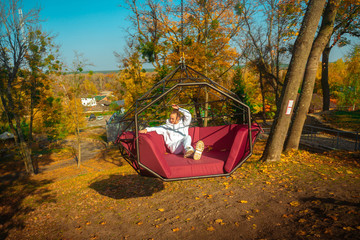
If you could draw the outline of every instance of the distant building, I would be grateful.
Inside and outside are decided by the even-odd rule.
[[[115,103],[119,106],[124,106],[125,102],[124,100],[117,100],[119,101],[114,101],[114,103]]]
[[[96,103],[96,99],[94,98],[81,98],[82,105],[86,106],[87,107],[95,106],[97,105]]]
[[[104,99],[105,98],[107,97],[105,96],[95,96],[95,100],[98,102]]]

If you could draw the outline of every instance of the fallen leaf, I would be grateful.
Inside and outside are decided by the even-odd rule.
[[[301,204],[297,201],[294,201],[290,202],[290,205],[294,207],[296,207],[300,205]]]
[[[207,228],[207,231],[215,231],[215,228],[212,226],[211,226]]]
[[[298,222],[301,223],[306,222],[306,219],[301,218],[301,220],[300,218]]]
[[[343,227],[344,230],[349,231],[356,230],[354,228],[350,227]]]
[[[251,215],[247,215],[246,217],[248,221],[249,220],[255,217]]]
[[[215,222],[216,223],[220,224],[224,222],[223,221],[222,219],[216,219]]]
[[[173,228],[172,231],[175,232],[179,231],[181,229],[177,227],[178,228]]]
[[[158,211],[162,212],[166,211],[162,208],[157,209]]]
[[[244,200],[241,200],[237,202],[241,203],[248,203],[248,201]]]
[[[301,230],[300,230],[295,234],[302,236],[306,235],[306,232]]]
[[[316,205],[320,205],[321,203],[321,201],[319,200],[315,200],[310,203],[312,203]]]

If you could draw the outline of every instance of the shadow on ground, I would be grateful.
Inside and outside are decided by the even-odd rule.
[[[24,220],[24,216],[35,210],[36,206],[45,202],[56,202],[55,197],[47,188],[43,188],[44,185],[51,183],[51,181],[46,180],[40,181],[32,180],[28,177],[17,177],[15,178],[2,178],[0,185],[0,231],[0,239],[4,239],[8,236],[9,232],[13,229],[23,229],[25,226]],[[30,196],[36,196],[36,199],[31,206],[24,204],[25,199]]]
[[[146,177],[141,176],[137,175],[110,175],[109,178],[93,182],[90,187],[98,192],[102,195],[116,199],[125,199],[142,197],[149,196],[164,189],[164,185],[162,181],[156,178]]]

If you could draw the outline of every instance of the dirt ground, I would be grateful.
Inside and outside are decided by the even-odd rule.
[[[293,151],[283,155],[281,162],[271,163],[260,163],[259,159],[265,146],[265,139],[256,144],[253,156],[230,177],[225,177],[172,182],[166,182],[153,178],[139,176],[122,158],[115,147],[106,147],[96,141],[89,143],[85,149],[90,152],[79,169],[75,162],[58,167],[44,168],[61,164],[61,153],[57,153],[56,158],[51,154],[41,156],[43,163],[48,158],[54,159],[42,165],[45,170],[32,177],[2,178],[0,186],[0,239],[360,239],[360,156],[358,152],[336,152],[313,153],[305,151]],[[93,128],[85,132],[89,139],[92,134],[105,134],[103,128]],[[1,162],[0,171],[3,177],[9,169],[9,162]],[[65,154],[68,162],[73,161]]]

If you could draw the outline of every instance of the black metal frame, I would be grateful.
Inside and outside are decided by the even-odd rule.
[[[130,153],[131,156],[126,155],[126,150],[120,143],[119,146],[121,154],[128,163],[141,175],[141,170],[134,167],[133,162],[135,161],[137,165],[148,172],[164,181],[169,181],[186,180],[204,178],[225,176],[229,176],[241,166],[253,153],[253,147],[251,127],[251,119],[250,108],[240,100],[236,94],[218,84],[195,70],[184,64],[181,64],[168,75],[156,84],[130,107],[129,111],[124,115],[122,119],[130,122],[123,132],[131,125],[135,123],[135,134],[136,156]],[[141,163],[139,149],[139,125],[138,116],[148,108],[162,99],[171,92],[178,88],[186,87],[190,87],[192,86],[197,86],[208,87],[242,106],[245,111],[245,118],[247,118],[248,132],[248,141],[250,149],[249,153],[231,172],[222,174],[177,178],[168,179],[163,177],[148,167]],[[181,71],[181,75],[184,74],[187,76],[176,79],[171,78],[179,71]],[[157,95],[150,95],[155,90],[162,86],[162,93]],[[175,85],[167,89],[166,86],[169,81],[179,81]],[[140,101],[148,100],[152,99],[152,101],[141,107]],[[126,119],[131,114],[135,114],[132,120]],[[183,82],[186,80],[190,80],[193,82]],[[127,141],[130,139],[119,140],[122,141]],[[192,74],[197,74],[197,78]]]

